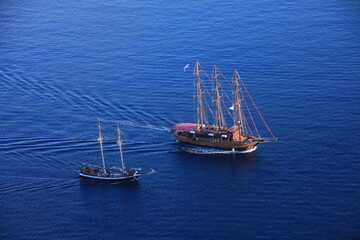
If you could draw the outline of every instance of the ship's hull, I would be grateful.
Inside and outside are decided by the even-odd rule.
[[[87,174],[86,174],[79,172],[79,176],[84,178],[96,180],[103,181],[119,182],[122,181],[133,181],[137,179],[140,175],[126,176],[117,177],[105,176],[98,176]]]
[[[177,135],[176,138],[179,142],[191,145],[204,147],[221,149],[235,151],[246,151],[255,148],[255,146],[260,142],[256,141],[249,143],[244,143],[237,141],[229,141],[211,138],[190,138],[185,136]]]
[[[205,148],[211,148],[220,149],[228,151],[246,152],[250,152],[255,150],[257,145],[260,143],[275,141],[277,139],[270,139],[258,138],[254,136],[245,136],[241,135],[238,127],[234,126],[230,128],[217,128],[213,126],[201,126],[195,123],[181,123],[176,125],[172,128],[171,132],[179,142],[186,144],[200,147]]]
[[[79,176],[84,178],[103,181],[119,182],[122,181],[133,181],[138,179],[139,177],[152,174],[156,172],[152,168],[150,172],[140,172],[133,169],[129,169],[130,172],[129,172],[125,174],[113,169],[107,169],[107,174],[104,174],[103,169],[100,167],[94,166],[96,167],[85,167],[90,165],[84,165],[80,168],[79,172]]]
[[[197,145],[187,144],[182,142],[178,142],[179,147],[178,145],[179,150],[181,150],[189,153],[202,154],[235,154],[240,153],[238,154],[249,153],[254,152],[257,148],[257,146],[251,147],[253,148],[239,149],[241,150],[225,149],[217,148],[205,147]]]

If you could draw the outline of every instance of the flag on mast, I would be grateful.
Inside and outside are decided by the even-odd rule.
[[[234,111],[234,105],[232,105],[229,109],[233,111]]]

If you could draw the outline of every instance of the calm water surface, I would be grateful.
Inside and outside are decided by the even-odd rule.
[[[0,6],[0,162],[0,239],[7,239],[233,239],[360,239],[360,233],[360,150],[358,136],[360,132],[360,3],[354,0],[292,1],[277,3],[270,1],[161,1],[81,1],[69,2],[36,0],[32,1],[1,1]],[[256,152],[245,154],[196,154],[183,151],[168,132],[180,120],[193,122],[193,71],[182,72],[188,62],[193,67],[196,59],[210,72],[215,63],[229,79],[234,68],[238,70],[254,99],[279,141],[259,146]],[[156,169],[158,173],[128,184],[104,184],[78,179],[77,170],[81,162],[100,164],[100,154],[97,142],[97,116],[103,120],[104,132],[111,138],[116,138],[115,120],[120,120],[125,135],[124,154],[129,166]],[[110,164],[118,164],[117,145],[108,138],[105,144],[106,158]]]

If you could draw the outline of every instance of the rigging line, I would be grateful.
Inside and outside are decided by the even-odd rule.
[[[112,140],[114,139],[108,136],[108,135],[103,132],[102,133],[103,137],[104,136],[108,139]],[[127,137],[127,135],[122,132],[121,133],[122,136]],[[113,133],[115,133],[114,131]]]
[[[247,127],[249,131],[251,136],[253,136],[253,133],[250,126],[248,120],[247,122],[246,116],[245,118],[245,122]],[[245,112],[243,112],[244,116],[245,116]]]
[[[249,134],[249,131],[251,135],[253,135],[249,125],[248,122],[247,117],[246,119],[245,113],[242,107],[241,109],[241,113],[243,117],[243,122],[245,122],[244,127],[245,132],[248,134]]]
[[[212,78],[210,77],[209,76],[206,72],[202,67],[199,62],[199,69],[200,71],[198,72],[202,71],[205,76],[210,80],[211,84],[213,84]],[[201,71],[200,69],[201,67]]]
[[[214,84],[214,80],[213,82],[212,77],[208,77],[210,76],[203,70],[204,75],[210,80],[212,86]]]
[[[221,75],[223,79],[227,82],[230,87],[233,88],[233,84],[227,80],[227,79],[217,67],[217,70],[219,74],[220,75]],[[223,92],[230,102],[231,103],[233,103],[231,99],[229,97],[224,89],[220,83],[219,85]]]
[[[201,82],[202,84],[203,80],[200,75],[199,64],[198,60],[197,62],[196,60],[195,70],[196,80],[197,95],[196,95],[198,103],[197,111],[198,113],[198,123],[199,123],[201,127],[201,129],[204,124],[204,118],[205,118],[203,110],[203,99],[202,94],[203,96],[204,91],[202,91]]]
[[[194,121],[198,121],[196,120],[197,118],[197,107],[195,101],[196,100],[193,100],[194,108],[192,109],[194,109],[193,113],[194,115],[194,119],[193,117]]]
[[[108,135],[102,132],[102,135],[107,138],[110,139],[111,139]]]
[[[259,137],[260,137],[260,135],[255,123],[255,122],[252,116],[251,112],[244,96],[243,91],[240,91],[242,96],[242,98],[248,111],[250,118],[253,124],[254,128],[256,131]]]
[[[201,85],[203,90],[204,88],[204,92],[206,92],[210,97],[212,101],[213,99],[210,93],[207,88],[206,83],[205,85],[205,80],[204,79],[200,79],[203,80],[199,83],[201,84],[200,87]],[[196,86],[196,84],[193,85]]]
[[[255,108],[262,120],[269,132],[272,136],[274,139],[275,137],[274,135],[268,126],[266,122],[262,116],[256,105],[253,100],[251,96],[246,87],[241,78],[239,78],[243,86],[249,97]]]
[[[223,93],[227,98],[230,102],[230,103],[234,104],[233,103],[232,101],[226,93],[224,89],[223,89],[221,85],[220,86],[221,90],[222,88]]]
[[[202,79],[202,84],[203,82],[202,87],[203,85],[204,90],[210,97],[213,102],[213,100],[212,95],[211,95],[206,86],[205,82],[206,81]]]
[[[234,122],[234,125],[236,121],[235,119],[228,109],[230,108],[226,105],[225,101],[221,101],[224,107],[227,111],[229,115]],[[229,101],[229,102],[231,105],[232,107],[234,104],[234,103],[229,97],[226,93],[226,92],[223,91],[223,93],[227,98]]]
[[[202,68],[202,71],[209,81],[210,81],[211,85],[214,85],[214,81],[212,79],[214,78],[210,77],[209,76]],[[210,97],[210,98],[212,101],[213,102],[214,100],[212,96],[206,86],[205,81],[206,80],[203,80],[204,84],[203,85],[207,93]],[[223,94],[224,92],[226,96],[229,100],[231,102],[230,98],[228,96],[224,90],[221,86],[221,84],[219,84],[219,85],[223,91]],[[220,70],[217,67],[215,68],[218,70]],[[222,74],[221,75],[224,77]]]
[[[221,84],[219,85],[222,91],[222,92],[226,97],[233,106],[234,104],[234,103],[228,95],[224,89]],[[233,87],[232,85],[231,87]]]
[[[215,118],[214,114],[211,109],[210,105],[209,105],[206,97],[203,98],[203,99],[207,105],[213,117]],[[209,96],[212,101],[212,98],[209,92],[204,85],[204,89],[205,88],[203,93],[207,93]],[[204,116],[204,121],[208,123],[207,118],[206,120],[206,115],[207,114],[203,113],[204,114],[203,118]],[[195,114],[196,116],[196,113]]]
[[[227,82],[230,87],[233,87],[233,83],[228,80],[227,79],[222,73],[219,69],[219,71],[220,75],[224,78],[223,79]]]
[[[220,115],[221,121],[223,126],[227,125],[225,120],[224,119],[224,115],[222,110],[220,110]],[[223,101],[220,101],[220,103],[222,103],[226,109],[226,106]],[[231,118],[231,115],[230,116]]]
[[[194,120],[198,118],[197,113],[197,100],[196,102],[194,97],[193,98],[193,103],[194,107],[193,108],[194,118],[193,118]],[[197,79],[195,75],[196,75],[195,70],[194,68],[194,76],[193,80],[194,78],[193,82],[194,86],[192,89],[193,89],[193,96],[196,96],[195,93],[196,93],[196,89],[195,88]]]
[[[231,113],[230,113],[228,108],[222,100],[222,102],[229,115],[234,122],[235,120]]]
[[[235,107],[233,111],[232,109],[233,113],[232,112],[233,117],[233,126],[236,126],[237,125],[236,118],[236,112]]]
[[[212,102],[214,102],[214,98],[213,100],[212,96],[206,88],[205,87],[205,91],[209,96]]]
[[[206,98],[204,98],[206,105],[207,105],[210,112],[214,119],[215,121],[215,118],[216,120],[215,115],[211,109],[211,108]],[[208,119],[205,118],[205,121],[208,123],[208,121],[206,121]]]

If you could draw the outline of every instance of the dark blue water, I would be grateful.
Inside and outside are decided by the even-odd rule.
[[[48,1],[1,1],[0,6],[0,162],[0,239],[295,239],[360,239],[360,149],[359,145],[360,121],[360,5],[358,1],[248,1]],[[169,133],[171,126],[181,120],[193,122],[193,71],[183,72],[183,66],[190,62],[192,69],[196,59],[210,72],[215,63],[229,79],[234,68],[238,70],[263,115],[279,141],[261,145],[254,153],[233,155],[219,154],[194,154],[182,151]],[[158,173],[128,184],[112,185],[85,181],[78,178],[77,169],[81,162],[100,164],[100,155],[97,141],[97,116],[102,119],[105,133],[116,138],[115,120],[120,120],[125,135],[124,154],[129,166],[156,169]],[[106,139],[106,158],[111,165],[118,161],[116,144]]]

